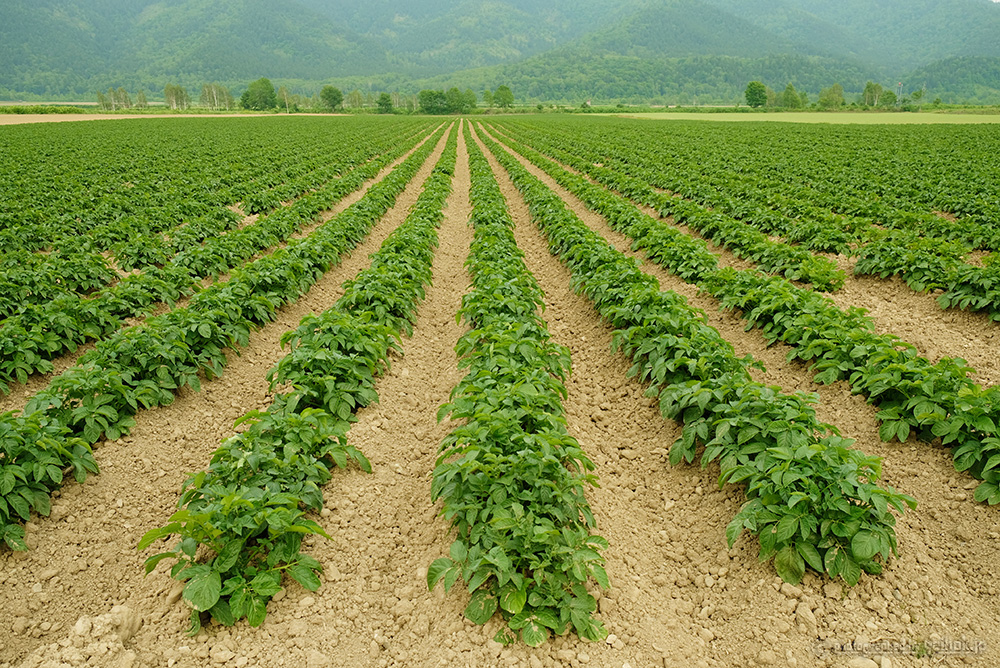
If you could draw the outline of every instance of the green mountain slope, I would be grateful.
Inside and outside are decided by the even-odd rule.
[[[611,26],[583,38],[574,44],[573,51],[580,53],[608,53],[645,58],[715,55],[752,58],[781,53],[808,53],[808,49],[745,20],[711,6],[699,0],[654,0]]]
[[[761,27],[796,41],[811,44],[827,53],[856,58],[893,69],[907,71],[938,60],[959,56],[1000,56],[1000,3],[984,0],[820,0],[704,0],[723,10]]]
[[[759,79],[778,90],[790,82],[813,96],[834,82],[858,92],[868,78],[887,85],[904,80],[909,91],[927,85],[927,99],[1000,101],[1000,76],[994,60],[1000,58],[1000,4],[984,0],[668,0],[250,0],[2,0],[0,8],[0,97],[28,96],[90,98],[109,87],[160,92],[166,83],[178,83],[196,92],[206,81],[227,84],[237,95],[250,80],[263,76],[310,95],[326,82],[369,91],[394,90],[411,94],[427,86],[481,89],[509,83],[521,99],[576,101],[585,99],[671,102],[735,102],[750,79]]]
[[[260,76],[318,81],[342,74],[361,75],[389,71],[389,56],[376,42],[339,27],[322,16],[294,3],[276,3],[266,0],[7,0],[0,7],[0,89],[40,95],[87,94],[112,86],[160,91],[169,81],[196,88],[205,82],[217,81],[237,86]]]
[[[1000,99],[1000,58],[980,57],[958,57],[935,62],[911,72],[904,80],[905,90],[914,90],[926,88],[926,99],[931,100],[937,97],[948,103],[997,104]]]
[[[298,0],[301,4],[377,41],[391,53],[396,63],[412,70],[436,73],[518,61],[561,45],[627,13],[641,4],[642,0],[410,0],[373,0],[359,4],[356,0]]]

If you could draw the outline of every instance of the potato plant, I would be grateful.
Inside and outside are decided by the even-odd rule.
[[[745,529],[758,536],[761,560],[773,560],[778,575],[787,582],[798,583],[808,567],[855,586],[862,571],[879,574],[897,547],[894,511],[916,506],[914,499],[878,484],[882,461],[850,448],[851,441],[840,436],[834,426],[819,422],[811,405],[814,396],[784,393],[752,381],[747,368],[753,361],[736,357],[731,346],[680,295],[659,291],[658,283],[581,222],[560,199],[497,144],[483,137],[513,179],[531,209],[532,217],[549,239],[550,250],[568,266],[578,289],[592,299],[599,313],[615,327],[615,345],[633,358],[632,374],[649,384],[651,394],[659,397],[663,416],[683,423],[682,435],[670,449],[671,463],[692,462],[700,446],[702,466],[717,460],[721,469],[720,484],[743,483],[748,500],[725,532],[731,547]]]
[[[174,560],[170,575],[185,582],[182,596],[191,609],[191,634],[200,630],[203,612],[228,627],[245,618],[252,627],[264,623],[267,601],[282,589],[284,574],[310,591],[320,588],[320,563],[301,552],[301,540],[308,533],[330,537],[308,514],[322,509],[324,485],[330,481],[333,468],[345,468],[352,460],[370,473],[370,461],[346,440],[357,411],[377,400],[376,379],[389,369],[390,356],[399,352],[399,336],[409,333],[430,278],[437,233],[454,170],[457,140],[453,130],[444,152],[406,221],[390,235],[372,259],[372,265],[345,284],[345,295],[322,314],[305,316],[298,327],[281,338],[291,351],[269,373],[272,391],[279,385],[292,388],[276,395],[268,411],[248,413],[235,424],[248,423],[249,429],[222,442],[207,470],[192,475],[184,484],[177,511],[166,525],[147,532],[138,545],[141,550],[170,535],[180,537],[174,548],[146,559],[147,574],[163,560]],[[399,187],[385,191],[372,210],[362,205],[359,215],[381,217],[407,180],[393,179]],[[411,176],[437,142],[432,140],[405,162],[401,173]],[[208,557],[198,552],[199,546],[207,547]]]
[[[469,370],[438,414],[461,423],[443,441],[432,479],[432,497],[443,502],[442,513],[458,534],[448,556],[435,560],[428,569],[427,584],[432,590],[440,581],[447,591],[461,578],[471,595],[464,615],[475,623],[484,624],[499,612],[506,624],[495,637],[502,642],[513,642],[511,631],[532,647],[543,644],[551,633],[562,634],[571,629],[587,640],[602,640],[608,633],[594,615],[598,603],[587,587],[591,577],[603,588],[610,586],[600,552],[608,543],[591,532],[595,522],[584,495],[585,487],[596,484],[592,463],[567,430],[561,402],[566,392],[563,382],[570,370],[569,350],[553,342],[539,313],[544,295],[526,267],[513,236],[513,223],[489,166],[467,129],[466,142],[470,154],[472,218],[475,234],[467,263],[474,289],[464,297],[459,316],[471,326],[456,347],[461,366]]]
[[[54,445],[77,438],[90,445],[105,437],[114,440],[131,430],[137,411],[172,402],[175,391],[184,386],[199,390],[202,374],[211,378],[224,372],[226,348],[237,350],[247,344],[250,331],[271,321],[277,308],[298,298],[346,252],[355,247],[387,211],[433,149],[442,129],[345,211],[316,228],[308,237],[291,241],[286,246],[231,272],[230,278],[196,294],[186,308],[177,308],[105,339],[26,403],[23,415],[42,414],[41,420],[64,428]],[[18,429],[17,416],[0,414],[0,430]],[[39,434],[27,447],[32,452],[49,447]],[[1,527],[18,521],[15,516],[7,512],[0,516]],[[19,465],[20,461],[6,458],[0,466],[0,478],[7,467]],[[48,484],[50,491],[59,485]],[[21,485],[10,492],[16,495]],[[64,453],[74,449],[62,447]]]

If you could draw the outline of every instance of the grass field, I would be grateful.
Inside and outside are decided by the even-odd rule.
[[[855,124],[959,124],[1000,123],[1000,114],[948,114],[927,112],[911,113],[896,113],[890,112],[878,113],[814,112],[791,113],[777,112],[753,113],[679,113],[664,112],[660,113],[619,114],[623,117],[650,120],[702,120],[732,122],[753,122],[768,121],[798,123]]]

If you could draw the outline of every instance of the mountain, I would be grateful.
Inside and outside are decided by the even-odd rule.
[[[1000,4],[985,0],[534,0],[112,0],[2,0],[0,13],[0,96],[92,100],[98,90],[122,86],[131,91],[143,88],[156,96],[166,83],[178,83],[196,91],[206,82],[221,82],[238,94],[249,81],[264,75],[296,92],[311,94],[328,82],[349,89],[414,93],[425,87],[491,88],[508,83],[522,100],[578,102],[588,98],[600,101],[733,102],[740,98],[748,80],[759,79],[778,90],[790,82],[813,96],[832,83],[841,83],[849,93],[859,91],[868,79],[890,85],[900,80],[915,88],[927,86],[927,99],[1000,101]]]
[[[433,74],[518,61],[566,43],[626,14],[630,10],[641,5],[641,0],[488,0],[372,0],[360,3],[355,0],[299,0],[303,5],[379,42],[403,68]]]
[[[93,100],[94,92],[110,86],[160,91],[166,83],[175,82],[197,89],[205,82],[221,82],[235,86],[263,75],[281,79],[318,81],[339,73],[363,75],[390,71],[388,53],[372,39],[354,33],[297,3],[251,0],[3,0],[0,13],[0,90],[48,96],[81,95]]]
[[[990,0],[810,0],[704,0],[710,4],[763,28],[797,41],[810,44],[829,53],[835,53],[894,68],[909,70],[943,59],[959,56],[985,56],[1000,57],[1000,6]]]

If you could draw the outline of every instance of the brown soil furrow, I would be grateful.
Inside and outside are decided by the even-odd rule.
[[[874,320],[875,331],[881,334],[893,334],[914,345],[920,354],[935,363],[943,357],[958,357],[966,360],[974,371],[969,375],[974,381],[985,386],[1000,384],[1000,357],[993,352],[1000,343],[1000,327],[984,314],[954,309],[942,310],[935,300],[938,293],[918,293],[912,290],[898,276],[885,279],[868,276],[854,276],[853,271],[855,260],[842,255],[819,254],[834,260],[845,273],[845,285],[835,293],[826,293],[842,310],[852,306],[864,308]],[[663,217],[653,207],[633,202],[642,212],[667,223],[694,237],[705,240],[710,251],[719,256],[720,266],[741,269],[756,268],[753,263],[741,259],[685,225],[677,224],[672,217]],[[492,136],[502,138],[502,132],[490,126]],[[546,155],[566,170],[571,168]],[[793,282],[800,287],[806,287],[800,282]],[[585,175],[592,183],[600,184]],[[541,169],[532,173],[542,174]]]
[[[435,558],[446,555],[452,539],[445,521],[437,517],[438,507],[430,501],[430,476],[440,443],[449,430],[449,424],[436,422],[436,412],[465,373],[458,368],[454,347],[465,328],[454,319],[470,283],[464,265],[473,233],[467,224],[469,216],[469,175],[464,147],[460,140],[457,166],[433,264],[433,280],[422,302],[412,336],[402,341],[403,355],[378,383],[379,403],[361,410],[347,438],[370,458],[373,471],[370,475],[357,471],[337,472],[325,491],[326,500],[320,521],[334,540],[308,539],[309,551],[325,566],[323,586],[313,595],[295,586],[282,601],[272,604],[270,615],[261,633],[245,632],[241,646],[252,663],[275,666],[279,656],[290,656],[291,665],[303,665],[309,661],[339,666],[389,666],[432,665],[426,658],[449,650],[441,645],[446,634],[465,631],[462,614],[466,603],[456,589],[446,598],[443,591],[427,592],[426,569]],[[460,644],[483,647],[489,637],[477,632]],[[295,648],[276,646],[271,638],[294,637]]]
[[[603,321],[586,298],[572,292],[569,272],[550,255],[545,241],[533,225],[526,204],[504,171],[491,157],[491,162],[517,224],[516,237],[528,266],[545,292],[545,316],[554,340],[570,348],[573,365],[565,405],[569,428],[596,464],[601,487],[586,492],[597,520],[596,533],[610,540],[605,555],[613,588],[601,594],[599,609],[613,642],[591,645],[571,635],[553,642],[547,650],[557,665],[560,656],[585,654],[594,665],[694,665],[705,645],[699,634],[709,634],[718,621],[694,617],[694,589],[680,590],[675,583],[713,576],[721,589],[729,587],[728,572],[748,567],[760,578],[768,575],[742,544],[730,553],[724,543],[725,525],[739,507],[739,497],[731,490],[719,491],[714,484],[714,474],[691,467],[670,468],[666,461],[667,448],[681,435],[677,423],[662,420],[655,399],[644,396],[644,385],[626,376],[632,362],[611,350],[612,328]]]
[[[25,553],[0,552],[0,600],[9,602],[0,607],[0,628],[15,630],[4,638],[0,652],[0,667],[34,653],[26,665],[41,665],[36,659],[60,656],[59,642],[79,618],[104,615],[118,605],[127,605],[145,625],[135,641],[151,643],[134,651],[142,656],[141,665],[168,665],[162,655],[166,648],[206,647],[183,637],[187,612],[182,604],[166,599],[176,584],[161,570],[144,579],[142,563],[154,550],[139,554],[134,547],[145,532],[163,524],[175,509],[181,486],[190,472],[203,469],[221,440],[233,434],[233,422],[249,410],[265,408],[271,401],[265,374],[285,354],[278,342],[283,333],[297,326],[304,315],[328,309],[343,293],[341,284],[369,264],[369,256],[405,218],[442,151],[443,140],[387,214],[356,249],[315,284],[307,294],[279,311],[276,321],[253,333],[249,344],[238,356],[232,355],[224,376],[203,384],[201,393],[184,390],[172,405],[140,413],[132,433],[118,442],[106,443],[96,452],[103,473],[88,479],[85,485],[69,484],[54,497],[52,517],[36,519],[28,525],[28,540],[33,549]],[[104,651],[128,655],[120,644]],[[114,665],[110,655],[100,660],[100,665]]]
[[[643,270],[657,278],[664,289],[674,290],[705,311],[709,324],[719,330],[740,355],[751,354],[764,363],[768,371],[754,373],[759,382],[820,394],[817,412],[822,420],[836,425],[864,451],[884,458],[884,482],[919,499],[921,506],[900,519],[898,530],[901,553],[882,576],[865,576],[853,591],[810,573],[799,587],[782,589],[770,566],[760,568],[752,564],[757,542],[744,535],[735,546],[745,551],[741,562],[730,564],[733,585],[720,591],[704,584],[685,582],[669,596],[676,601],[689,593],[698,605],[681,610],[719,622],[709,629],[715,636],[696,652],[696,658],[714,666],[775,664],[792,657],[800,665],[814,665],[813,643],[818,639],[871,642],[881,638],[900,640],[959,638],[986,640],[992,648],[982,661],[1000,661],[1000,632],[986,620],[998,618],[1000,606],[993,592],[1000,591],[1000,580],[994,567],[995,540],[1000,536],[1000,516],[995,509],[974,502],[970,495],[977,482],[954,470],[948,450],[911,440],[904,444],[880,442],[874,409],[849,391],[846,383],[818,387],[801,363],[787,364],[783,345],[767,348],[758,333],[744,331],[744,323],[732,313],[720,312],[715,301],[629,250],[630,241],[524,159],[520,162],[562,198],[581,219],[619,249],[641,261]],[[923,665],[917,658],[893,655],[893,666]],[[721,512],[718,544],[724,549],[724,525],[732,516],[728,509]],[[852,656],[832,656],[822,665],[841,666]],[[669,603],[650,602],[645,607],[657,611]],[[713,525],[711,520],[701,520],[690,531]],[[962,658],[945,659],[943,665],[961,665]],[[634,503],[622,512],[636,512]],[[664,551],[664,559],[674,558]]]
[[[48,374],[37,374],[29,377],[25,384],[10,383],[11,392],[5,396],[0,396],[0,413],[12,410],[21,410],[31,396],[45,388],[55,377],[76,364],[77,360],[87,351],[94,347],[94,342],[88,342],[77,350],[54,359],[55,370]],[[296,238],[304,238],[321,225],[342,212],[363,197],[367,190],[377,183],[427,141],[433,130],[411,150],[384,168],[373,178],[364,182],[360,188],[345,196],[330,209],[321,214],[319,222],[311,224],[292,236]],[[182,308],[187,306],[191,297],[183,297],[172,306],[160,303],[148,317],[127,319],[127,326],[135,326],[141,324],[149,317],[160,315],[174,308]],[[209,276],[202,280],[202,288],[228,279],[228,273],[215,278]],[[283,243],[258,253],[249,259],[248,263],[265,256],[286,245]]]

